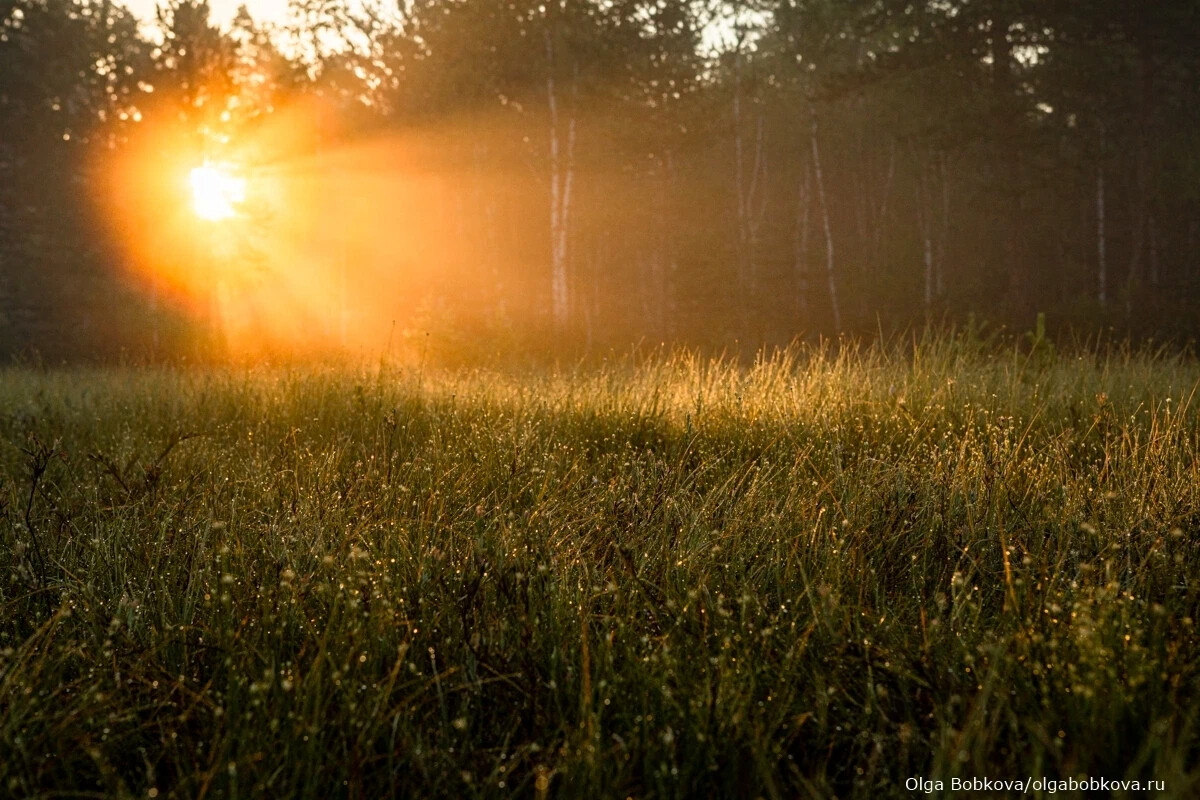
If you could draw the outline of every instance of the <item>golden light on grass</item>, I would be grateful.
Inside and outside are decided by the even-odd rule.
[[[246,191],[246,180],[235,173],[231,167],[212,163],[207,163],[192,169],[189,176],[194,211],[200,218],[211,221],[218,221],[230,218],[237,214],[236,207],[245,201]]]

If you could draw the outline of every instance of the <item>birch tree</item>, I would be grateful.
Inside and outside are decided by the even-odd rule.
[[[834,330],[839,334],[842,330],[842,323],[837,278],[835,270],[835,250],[828,203],[821,161],[817,121],[814,116],[810,130],[813,168],[825,242],[826,264],[826,278]]]
[[[927,317],[944,292],[944,268],[945,244],[948,233],[949,199],[948,178],[946,173],[944,156],[939,153],[918,158],[920,165],[916,181],[916,213],[921,240],[923,288],[922,296],[923,306]]]
[[[569,320],[570,298],[568,251],[575,172],[576,121],[574,101],[577,95],[577,76],[573,76],[569,94],[569,106],[564,110],[560,110],[562,99],[555,79],[556,57],[552,33],[547,29],[545,36],[547,66],[546,89],[549,114],[549,224],[551,255],[551,288],[552,312],[555,325],[561,329],[566,328]]]
[[[753,135],[751,143],[747,143],[745,113],[746,97],[744,76],[746,31],[739,26],[732,55],[733,65],[732,109],[734,166],[737,224],[737,243],[739,296],[742,314],[748,319],[758,295],[758,266],[757,262],[758,234],[766,208],[766,196],[763,185],[765,181],[765,122],[763,110],[756,104],[753,120]],[[752,154],[747,153],[748,147],[752,147]]]

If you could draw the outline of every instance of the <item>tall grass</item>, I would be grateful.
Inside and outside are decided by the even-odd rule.
[[[1200,787],[1200,654],[1194,622],[1200,612],[1200,418],[1197,363],[1162,355],[987,352],[963,338],[937,337],[907,348],[787,351],[745,367],[683,355],[572,372],[515,374],[367,369],[7,371],[0,380],[0,793],[16,796],[350,797],[409,796],[908,796],[906,778],[1103,776],[1164,779],[1168,796],[1191,797]]]

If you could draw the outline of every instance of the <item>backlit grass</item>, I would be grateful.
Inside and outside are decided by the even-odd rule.
[[[0,384],[0,794],[271,797],[490,796],[908,796],[906,778],[1107,776],[1165,780],[1169,797],[1192,797],[1198,783],[1200,492],[1200,366],[1188,359],[1142,354],[1072,356],[983,351],[965,340],[940,337],[910,348],[785,353],[746,368],[684,356],[553,373],[501,374],[384,368],[340,369],[5,371]]]

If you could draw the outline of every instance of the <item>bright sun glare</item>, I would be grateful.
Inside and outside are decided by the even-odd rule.
[[[236,205],[244,202],[246,185],[245,179],[234,174],[229,167],[207,163],[191,170],[190,179],[195,213],[201,218],[212,221],[227,219],[236,215]]]

